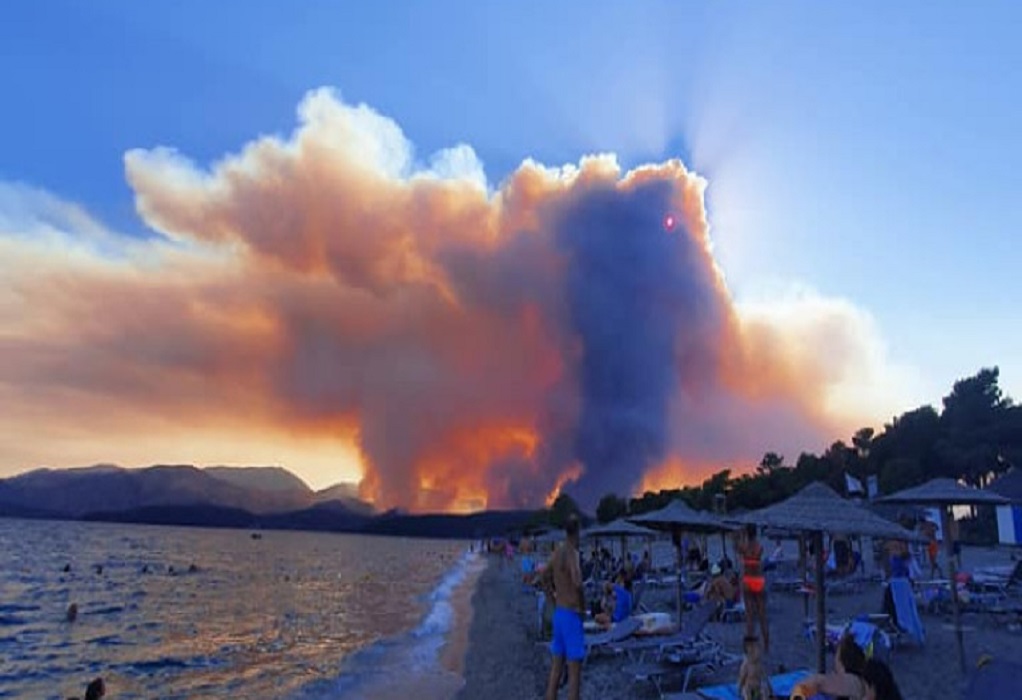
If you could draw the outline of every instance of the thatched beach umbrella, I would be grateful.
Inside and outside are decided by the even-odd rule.
[[[907,540],[916,538],[914,534],[852,502],[841,498],[836,492],[821,482],[816,482],[807,486],[793,496],[777,504],[734,518],[738,522],[749,523],[774,528],[811,533],[814,542],[817,607],[816,632],[818,656],[818,671],[822,673],[826,671],[826,632],[825,619],[826,613],[823,550],[823,536],[825,532]]]
[[[967,673],[957,586],[957,573],[954,561],[954,546],[951,535],[951,507],[955,505],[1004,505],[1010,501],[992,492],[965,486],[950,478],[938,478],[927,482],[920,486],[903,490],[879,499],[879,502],[919,504],[937,506],[941,509],[942,528],[949,571],[954,623],[960,666],[963,674]]]
[[[681,585],[682,572],[681,533],[687,532],[704,534],[729,530],[731,526],[724,523],[712,514],[694,510],[681,500],[677,498],[662,509],[636,516],[626,518],[632,522],[653,529],[670,532],[676,549],[676,571],[677,575],[676,590],[676,603],[679,623],[681,619],[682,603]]]
[[[624,519],[619,519],[608,523],[587,528],[581,532],[582,539],[598,539],[619,537],[621,542],[622,559],[626,558],[627,552],[627,538],[637,538],[652,539],[658,534],[653,530],[631,523]]]

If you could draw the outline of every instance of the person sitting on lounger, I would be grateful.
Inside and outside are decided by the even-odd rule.
[[[614,584],[607,583],[605,590],[609,595],[604,609],[612,611],[609,614],[605,612],[595,616],[595,621],[608,630],[612,625],[627,619],[632,614],[632,597],[625,585],[625,573],[619,573]]]
[[[864,667],[866,663],[865,654],[850,635],[846,635],[841,638],[835,653],[834,670],[830,673],[813,675],[797,684],[791,697],[808,698],[821,693],[831,696],[851,700],[865,700],[867,689],[862,676]]]
[[[742,700],[768,700],[773,696],[769,683],[769,679],[762,663],[762,655],[758,639],[754,637],[744,637],[743,644],[745,655],[739,671],[738,686]]]
[[[711,578],[707,580],[701,593],[703,600],[718,602],[724,604],[729,604],[735,601],[737,592],[736,589],[724,574],[720,566],[715,564],[711,569]]]

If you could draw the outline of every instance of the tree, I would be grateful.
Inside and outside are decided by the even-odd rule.
[[[764,455],[760,463],[757,467],[757,472],[761,474],[769,474],[783,466],[783,457],[774,452],[767,452]]]
[[[550,524],[562,529],[571,515],[579,516],[581,512],[576,502],[567,493],[560,493],[551,506],[550,511]]]
[[[601,523],[607,523],[622,517],[628,513],[628,503],[622,498],[612,493],[608,493],[599,502],[596,512],[597,520]]]
[[[1007,467],[1002,454],[1012,446],[1000,442],[998,425],[1011,420],[1012,400],[1003,396],[999,386],[999,368],[982,368],[976,375],[955,382],[951,393],[943,399],[944,410],[940,419],[942,436],[935,448],[946,470],[976,486],[983,486],[991,476],[1003,472]]]
[[[860,459],[865,460],[869,459],[871,445],[874,435],[874,429],[870,427],[865,427],[858,430],[854,435],[852,439],[852,443],[855,448]]]

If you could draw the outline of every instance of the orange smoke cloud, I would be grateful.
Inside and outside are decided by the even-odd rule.
[[[124,160],[141,219],[163,236],[145,241],[111,234],[74,207],[51,199],[0,227],[0,423],[25,427],[45,415],[48,433],[71,447],[82,433],[95,442],[109,435],[112,460],[121,440],[160,442],[169,433],[219,435],[246,461],[245,437],[260,432],[270,441],[353,444],[360,464],[339,459],[337,479],[360,469],[363,493],[381,505],[422,510],[537,505],[567,487],[589,502],[606,490],[630,490],[700,477],[712,465],[746,459],[786,444],[817,444],[834,425],[834,391],[876,359],[858,338],[862,320],[851,307],[796,304],[779,317],[764,309],[736,309],[712,256],[702,180],[676,160],[623,173],[612,156],[586,157],[576,166],[548,168],[528,160],[492,190],[473,151],[465,145],[443,151],[421,165],[397,124],[364,106],[347,106],[328,90],[309,93],[299,109],[299,126],[289,138],[263,137],[204,171],[170,149],[131,150]],[[25,468],[48,454],[40,444],[0,453],[0,466]],[[661,230],[667,211],[679,219],[677,231]]]

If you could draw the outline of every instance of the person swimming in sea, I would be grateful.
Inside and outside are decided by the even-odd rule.
[[[101,700],[106,694],[106,690],[104,681],[101,677],[97,677],[87,685],[84,700]],[[71,700],[80,700],[76,696],[68,699]]]

